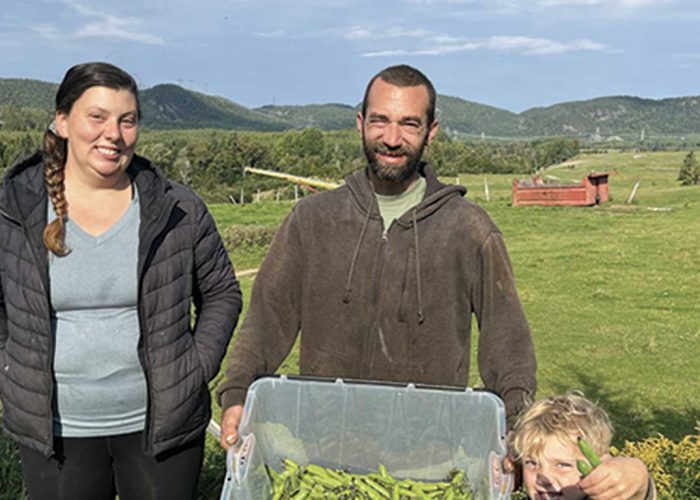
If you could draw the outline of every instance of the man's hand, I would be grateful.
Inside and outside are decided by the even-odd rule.
[[[222,416],[221,428],[220,443],[224,450],[227,450],[239,439],[238,430],[243,411],[243,405],[235,405],[225,410]]]
[[[649,479],[649,475],[645,464],[637,458],[629,457],[612,457],[608,455],[602,459],[602,463],[596,467],[584,478],[578,483],[578,487],[582,490],[591,498],[597,500],[626,500],[631,499],[636,500],[645,498]]]

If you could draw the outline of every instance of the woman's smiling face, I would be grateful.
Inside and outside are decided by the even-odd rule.
[[[56,112],[56,126],[58,134],[67,140],[67,150],[66,169],[75,169],[75,173],[98,184],[122,175],[130,163],[134,153],[139,134],[138,107],[136,97],[128,90],[116,89],[100,86],[88,88],[75,102],[69,113]]]

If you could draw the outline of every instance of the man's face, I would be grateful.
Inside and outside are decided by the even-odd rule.
[[[585,496],[580,489],[576,486],[581,477],[576,465],[576,460],[584,458],[575,443],[575,438],[570,442],[562,442],[557,436],[551,435],[545,438],[541,456],[533,457],[526,454],[523,458],[523,482],[529,497],[534,500],[546,500],[555,499],[568,500],[581,499]]]
[[[427,112],[429,101],[428,89],[424,86],[400,87],[392,85],[378,78],[371,87],[368,96],[366,115],[357,114],[357,126],[362,136],[364,149],[371,171],[378,180],[400,183],[413,177],[417,171],[424,148],[433,140],[438,129],[437,122],[427,123]]]

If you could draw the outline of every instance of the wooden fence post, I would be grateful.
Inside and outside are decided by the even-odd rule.
[[[638,179],[638,180],[635,184],[627,200],[627,204],[631,204],[635,196],[639,186],[641,182],[641,179]]]

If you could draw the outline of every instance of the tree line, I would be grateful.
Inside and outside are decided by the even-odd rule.
[[[139,140],[137,153],[148,158],[162,169],[168,177],[190,186],[211,201],[222,201],[239,196],[241,189],[250,196],[258,189],[267,190],[289,185],[283,181],[243,173],[245,167],[268,169],[296,175],[339,181],[366,163],[360,139],[355,130],[325,131],[313,128],[280,132],[248,132],[217,130],[162,131],[143,131]],[[576,139],[557,138],[532,141],[491,142],[478,140],[470,141],[458,140],[441,131],[424,155],[440,176],[455,176],[461,173],[491,173],[525,175],[547,166],[567,160],[579,153],[580,145]],[[42,139],[41,131],[13,132],[0,132],[0,170],[9,167],[19,158],[39,149]]]

